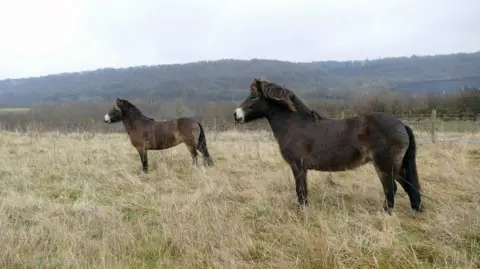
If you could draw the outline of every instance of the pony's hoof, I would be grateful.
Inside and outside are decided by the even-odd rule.
[[[305,211],[309,206],[309,205],[308,201],[302,203],[301,202],[297,204],[297,209],[300,211]]]
[[[212,160],[210,159],[206,159],[208,160],[204,160],[203,164],[205,167],[209,167],[214,166],[214,164]]]
[[[383,208],[386,213],[391,216],[393,212],[393,207],[384,206],[384,208]]]
[[[417,213],[421,213],[424,212],[424,207],[421,203],[420,205],[412,205],[411,207],[413,211]]]

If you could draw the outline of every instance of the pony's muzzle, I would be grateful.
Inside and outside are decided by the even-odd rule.
[[[244,113],[243,109],[239,108],[237,108],[234,113],[234,117],[235,121],[239,123],[243,123],[244,121]]]
[[[109,115],[108,114],[104,116],[104,122],[106,123],[110,123],[111,121],[111,119]]]

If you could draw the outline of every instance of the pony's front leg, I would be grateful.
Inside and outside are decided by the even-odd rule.
[[[143,171],[146,175],[148,172],[148,157],[147,150],[143,148],[137,148],[138,153],[140,157],[140,161],[141,161]]]
[[[291,167],[295,181],[296,190],[298,202],[300,206],[306,207],[309,204],[308,199],[307,178],[307,169],[297,164],[293,163]]]

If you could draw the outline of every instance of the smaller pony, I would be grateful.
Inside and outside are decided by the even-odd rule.
[[[105,123],[110,124],[122,121],[127,132],[130,138],[131,144],[137,149],[144,173],[148,173],[148,150],[159,150],[171,148],[181,143],[185,143],[191,155],[193,164],[197,165],[197,150],[202,153],[205,166],[213,166],[214,164],[207,148],[205,133],[202,125],[198,122],[191,118],[179,118],[169,121],[159,122],[145,116],[137,107],[127,100],[117,98],[116,101],[119,110],[114,107],[104,116]]]

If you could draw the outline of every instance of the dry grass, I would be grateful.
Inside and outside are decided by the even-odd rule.
[[[305,212],[297,212],[293,179],[289,168],[281,158],[276,143],[266,139],[255,139],[253,134],[208,134],[208,146],[217,166],[211,169],[193,168],[185,146],[149,153],[151,173],[146,176],[142,174],[138,156],[125,134],[91,136],[82,134],[19,134],[2,132],[0,136],[0,175],[1,179],[0,228],[0,268],[309,268],[480,268],[480,146],[452,144],[418,144],[418,166],[424,193],[434,200],[425,199],[426,212],[420,215],[411,213],[407,196],[401,188],[397,194],[395,213],[391,217],[383,213],[381,185],[371,165],[352,171],[332,174],[334,185],[327,180],[328,173],[310,171],[309,178],[311,207]]]

